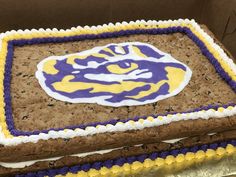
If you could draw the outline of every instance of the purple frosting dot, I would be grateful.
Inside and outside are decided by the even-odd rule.
[[[114,161],[114,165],[115,164],[119,166],[121,166],[125,163],[126,159],[121,157],[122,158],[118,158],[118,159]]]
[[[198,146],[193,146],[195,147],[190,148],[190,151],[194,153],[198,151],[199,150]]]
[[[97,170],[99,170],[101,167],[102,163],[100,162],[96,162],[92,165],[92,169],[93,168]]]
[[[184,148],[179,151],[183,154],[186,154],[189,150],[190,152],[189,148]]]
[[[169,152],[167,151],[163,151],[165,152],[161,152],[160,155],[161,158],[164,158],[169,155]]]
[[[149,157],[151,160],[155,160],[158,156],[158,153],[153,153],[149,155]]]
[[[74,174],[78,172],[79,170],[80,172],[80,166],[76,165],[77,166],[70,167],[69,171],[72,173],[74,173]]]
[[[179,150],[177,149],[173,150],[170,152],[171,155],[176,156],[179,154]]]
[[[206,151],[208,149],[208,145],[202,145],[200,149],[204,151]]]
[[[127,161],[128,163],[132,163],[137,159],[133,156],[129,157],[128,156]]]
[[[87,163],[88,164],[84,164],[81,166],[81,170],[86,171],[88,171],[90,169],[91,165]]]
[[[236,140],[231,140],[230,144],[234,145],[235,147],[236,145]]]
[[[209,148],[210,146],[210,148],[215,150],[218,146],[218,144],[216,143],[212,143],[214,144],[210,144]]]
[[[103,165],[108,168],[111,168],[113,164],[113,160],[108,160],[104,162]]]
[[[147,157],[147,155],[145,154],[143,155],[141,155],[136,159],[140,162],[144,162],[144,161]]]

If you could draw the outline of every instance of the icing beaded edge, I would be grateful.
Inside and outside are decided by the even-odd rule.
[[[173,164],[178,165],[190,165],[194,163],[201,162],[205,160],[216,159],[220,159],[227,156],[231,156],[236,154],[236,140],[230,140],[232,141],[215,143],[207,145],[195,146],[188,148],[177,149],[169,151],[159,152],[160,153],[154,152],[154,153],[128,157],[124,158],[124,157],[119,158],[102,162],[89,163],[70,167],[65,166],[59,169],[53,169],[43,170],[26,174],[18,175],[16,177],[41,177],[46,176],[55,177],[80,177],[84,176],[88,177],[103,176],[111,176],[135,174],[143,170],[149,170],[153,168],[159,169]]]

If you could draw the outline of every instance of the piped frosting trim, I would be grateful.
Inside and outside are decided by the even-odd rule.
[[[65,166],[65,167],[58,169],[54,169],[44,170],[24,175],[17,175],[17,177],[41,177],[46,176],[55,177],[53,176],[60,177],[64,176],[67,177],[80,177],[110,176],[116,176],[125,174],[127,175],[134,174],[138,173],[143,170],[149,170],[153,168],[157,168],[159,169],[174,164],[180,164],[184,165],[187,163],[194,164],[192,163],[202,162],[205,160],[216,159],[220,159],[227,156],[231,156],[236,154],[236,140],[230,140],[232,141],[199,146],[195,146],[188,148],[177,149],[170,151],[166,151],[158,153],[145,154],[137,156],[133,156],[125,158],[122,157],[117,159],[109,160],[102,162],[96,162],[92,164],[88,164],[78,165],[70,167]]]
[[[49,29],[29,30],[22,31],[22,30],[6,32],[0,35],[0,69],[0,96],[0,115],[7,115],[0,117],[0,144],[8,146],[29,142],[37,143],[40,140],[44,140],[60,138],[72,138],[78,136],[86,136],[99,133],[123,131],[145,129],[143,128],[162,125],[170,123],[174,121],[195,119],[204,118],[202,119],[217,118],[236,115],[236,108],[235,104],[228,106],[220,106],[215,111],[214,107],[209,107],[205,110],[200,110],[187,113],[182,113],[170,114],[162,116],[152,116],[135,119],[128,119],[124,121],[120,121],[112,120],[108,122],[100,122],[89,125],[82,125],[59,129],[54,129],[30,132],[23,132],[15,129],[11,109],[10,80],[13,52],[14,46],[18,46],[35,44],[53,42],[62,42],[89,39],[114,37],[135,34],[168,34],[177,32],[181,32],[187,35],[198,45],[202,52],[209,60],[223,79],[229,84],[234,91],[236,91],[236,66],[233,62],[220,47],[214,41],[208,34],[204,32],[194,20],[181,20],[155,21],[145,21],[143,20],[129,23],[125,22],[100,26],[82,27],[73,28],[66,30]]]
[[[218,118],[230,116],[236,114],[236,107],[230,106],[226,108],[221,107],[216,110],[212,109],[207,110],[203,110],[196,112],[185,113],[169,114],[165,116],[160,116],[154,117],[150,116],[145,119],[138,119],[137,121],[131,120],[124,123],[122,122],[118,122],[112,126],[112,124],[92,126],[88,126],[84,129],[79,128],[73,129],[75,130],[68,129],[57,131],[50,130],[47,134],[45,133],[41,133],[38,135],[23,136],[19,137],[14,137],[10,139],[5,139],[4,145],[13,145],[20,144],[20,142],[26,143],[29,142],[33,142],[35,143],[41,139],[48,140],[46,139],[68,138],[72,138],[78,136],[88,136],[100,133],[113,132],[120,132],[130,130],[139,130],[143,129],[147,127],[153,127],[163,125],[182,120],[193,120],[201,118],[201,119]],[[0,139],[2,142],[4,139]]]

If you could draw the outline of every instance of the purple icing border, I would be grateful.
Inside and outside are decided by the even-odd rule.
[[[211,149],[215,150],[219,147],[223,147],[224,148],[229,144],[236,146],[236,140],[231,140],[229,141],[225,141],[217,143],[207,144],[206,144],[199,146],[195,146],[188,148],[175,149],[170,151],[155,152],[150,154],[146,154],[134,156],[126,157],[127,158],[121,157],[116,159],[97,162],[91,164],[89,163],[81,165],[76,165],[71,167],[65,166],[59,169],[53,169],[43,170],[36,172],[27,173],[27,174],[16,175],[16,177],[42,177],[46,176],[53,177],[56,175],[64,175],[68,173],[69,172],[75,174],[80,171],[84,171],[86,172],[90,170],[90,169],[94,169],[98,170],[104,167],[110,168],[115,165],[121,166],[126,163],[132,164],[135,161],[144,162],[146,158],[147,159],[155,160],[157,158],[165,158],[169,155],[173,155],[175,157],[179,154],[186,154],[187,152],[191,152],[195,153],[199,150],[203,150],[206,153],[207,149]]]
[[[123,30],[115,32],[108,32],[100,34],[93,34],[83,35],[68,37],[60,37],[38,38],[29,39],[15,40],[9,41],[7,48],[8,48],[5,67],[4,80],[4,93],[5,109],[6,121],[8,128],[12,135],[16,136],[20,136],[22,135],[27,136],[32,135],[36,135],[40,133],[47,133],[51,130],[60,131],[58,130],[69,129],[81,128],[83,129],[87,126],[95,126],[99,124],[101,125],[108,124],[115,124],[119,121],[124,122],[131,120],[131,119],[122,120],[111,120],[104,122],[97,122],[85,125],[70,126],[63,128],[51,129],[38,131],[28,132],[21,131],[15,129],[14,123],[12,115],[11,98],[10,90],[11,76],[11,72],[14,46],[19,46],[36,44],[47,43],[56,43],[74,41],[79,41],[89,39],[109,38],[137,34],[169,34],[179,32],[184,33],[197,44],[201,51],[209,60],[215,68],[219,75],[229,84],[232,89],[236,92],[236,82],[232,80],[228,74],[224,70],[214,56],[210,52],[202,41],[194,34],[192,32],[189,28],[185,27],[168,27],[170,28],[158,29],[159,28],[151,29],[143,29],[127,30]],[[227,107],[228,105],[222,105],[218,106],[210,105],[205,107],[196,109],[192,111],[186,111],[189,112],[195,112],[200,110],[204,110],[212,108],[212,109],[216,109],[221,106]],[[147,118],[145,117],[137,117],[132,119],[133,120],[137,120],[140,118]],[[235,103],[228,104],[235,107]],[[159,115],[153,115],[156,117]]]

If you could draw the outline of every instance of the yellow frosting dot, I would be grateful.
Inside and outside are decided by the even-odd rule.
[[[110,172],[111,171],[107,168],[106,167],[102,167],[100,170],[101,175],[108,175]]]
[[[152,122],[153,120],[154,122],[154,118],[150,116],[146,119]]]
[[[146,159],[143,164],[145,168],[150,168],[154,166],[155,165],[155,161],[154,161],[150,159]]]
[[[202,150],[200,150],[196,152],[195,156],[197,159],[201,159],[205,158],[205,152]]]
[[[165,163],[169,165],[175,162],[175,160],[174,156],[170,155],[168,155],[165,160]]]
[[[132,163],[131,168],[131,169],[137,171],[135,170],[139,170],[143,168],[143,164],[142,163],[137,161],[137,162]]]
[[[143,124],[144,120],[145,119],[139,119],[138,122],[142,124]]]
[[[115,165],[113,166],[112,166],[111,170],[113,174],[121,174],[123,170],[122,167],[118,166],[119,165]]]
[[[206,156],[208,157],[212,157],[216,155],[216,152],[214,150],[210,149],[209,148],[206,152]]]
[[[235,152],[235,147],[233,145],[229,144],[228,144],[226,148],[227,153],[231,154]]]
[[[234,107],[230,106],[226,109],[231,110],[233,110],[233,108]]]
[[[124,123],[122,122],[118,122],[117,125],[125,126],[124,125]]]
[[[155,161],[155,164],[158,166],[162,166],[163,164],[164,166],[165,160],[161,158],[157,158]]]
[[[156,117],[160,120],[163,120],[163,117],[161,116]]]
[[[82,176],[81,174],[80,176],[76,174],[69,173],[65,175],[67,176],[65,177],[79,177],[77,176],[81,177],[84,177],[84,175]]]
[[[88,176],[91,177],[99,177],[100,175],[100,173],[95,169],[90,169],[88,172]]]
[[[74,177],[88,177],[88,173],[83,171],[79,171],[78,173],[73,176]],[[67,176],[66,175],[66,177],[67,177]]]
[[[123,165],[123,169],[125,173],[126,171],[126,173],[130,171],[131,169],[130,164],[126,163]]]
[[[97,129],[102,125],[97,125],[96,127]]]
[[[135,125],[135,122],[132,120],[127,121],[130,123],[128,124]]]
[[[176,160],[178,163],[179,161],[179,163],[184,161],[185,160],[185,156],[183,154],[178,154],[180,155],[177,155]]]
[[[226,150],[224,148],[220,147],[218,149],[217,147],[216,154],[222,156],[226,154]]]
[[[173,115],[169,114],[168,113],[167,118],[171,118],[172,116]]]
[[[215,112],[215,110],[211,108],[211,109],[208,110],[211,111]]]
[[[195,154],[191,152],[188,152],[188,154],[187,152],[185,156],[186,160],[192,161],[190,160],[193,160],[195,158]]]
[[[213,53],[216,58],[219,59],[221,58],[218,52],[214,51],[216,50],[211,47],[212,48],[214,52]]]
[[[68,129],[64,129],[64,132],[68,132]]]
[[[175,114],[178,116],[179,116],[183,115],[180,113]]]
[[[223,112],[225,110],[223,109],[225,108],[222,107],[218,108],[219,113],[220,112]]]

